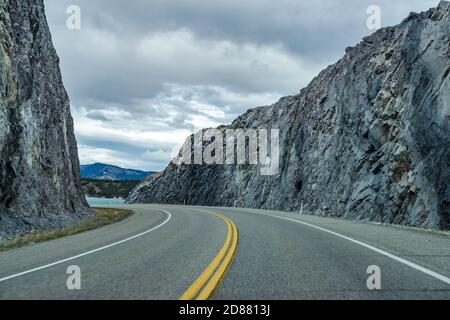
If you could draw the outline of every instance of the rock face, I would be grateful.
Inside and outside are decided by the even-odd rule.
[[[81,190],[77,149],[68,97],[62,82],[57,55],[52,44],[50,32],[46,21],[43,0],[0,0],[0,233],[0,240],[33,231],[55,229],[70,225],[91,212]]]
[[[297,95],[283,98],[274,105],[252,109],[236,119],[228,128],[257,128],[280,129],[280,170],[276,176],[261,176],[259,165],[169,165],[163,173],[148,178],[130,194],[128,202],[205,205],[214,206],[239,206],[270,209],[299,210],[303,201],[305,210],[313,214],[444,229],[450,229],[450,6],[444,1],[437,7],[421,14],[413,13],[398,26],[380,29],[355,47],[347,48],[345,56],[335,64],[322,71],[312,82]]]

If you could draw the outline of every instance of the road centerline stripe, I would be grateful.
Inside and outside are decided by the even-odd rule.
[[[233,231],[233,241],[228,251],[227,255],[224,259],[222,263],[200,293],[197,298],[197,300],[207,300],[215,291],[228,270],[235,255],[237,250],[238,240],[238,233],[236,225],[232,221],[232,220],[225,216],[225,219],[229,220],[232,225]]]
[[[161,209],[157,209],[167,214],[167,219],[160,224],[146,231],[116,242],[111,243],[111,244],[76,255],[65,259],[59,260],[49,264],[34,268],[18,273],[11,275],[6,277],[0,278],[0,282],[6,281],[15,278],[34,272],[41,270],[70,261],[107,249],[140,237],[158,229],[165,225],[172,217],[170,212]]]
[[[195,299],[200,300],[205,300],[211,297],[214,292],[217,288],[231,264],[237,249],[238,235],[238,231],[234,222],[226,216],[211,211],[203,210],[196,210],[198,211],[205,212],[215,216],[225,222],[227,226],[227,236],[224,244],[214,259],[202,273],[194,282],[183,294],[180,298],[180,300],[191,300]]]

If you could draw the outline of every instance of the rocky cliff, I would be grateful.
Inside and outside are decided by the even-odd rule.
[[[63,85],[60,73],[58,57],[54,49],[45,16],[43,0],[0,0],[0,240],[33,231],[55,229],[72,224],[90,212],[81,189],[76,141],[74,135],[68,97]]]
[[[261,176],[259,165],[169,165],[162,174],[148,178],[130,194],[128,202],[183,204],[218,206],[237,206],[298,211],[302,203],[307,211],[314,214],[445,229],[450,229],[450,12],[449,2],[443,1],[438,7],[419,14],[413,13],[398,26],[380,29],[353,48],[347,48],[345,56],[335,64],[322,71],[312,82],[297,95],[283,98],[274,105],[252,109],[236,119],[228,128],[255,128],[280,129],[280,169],[275,176]]]

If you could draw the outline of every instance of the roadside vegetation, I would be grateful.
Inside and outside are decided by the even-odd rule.
[[[101,227],[103,226],[121,221],[133,214],[133,211],[129,210],[109,208],[93,208],[94,212],[93,216],[79,223],[79,224],[56,231],[52,231],[35,233],[16,238],[8,241],[0,242],[0,251],[2,251],[27,245],[42,242],[76,234]]]
[[[431,228],[416,227],[407,225],[392,224],[384,223],[372,222],[368,222],[368,223],[377,225],[385,227],[394,228],[405,230],[413,231],[421,233],[425,233],[434,235],[449,236],[450,236],[450,231],[443,230]]]

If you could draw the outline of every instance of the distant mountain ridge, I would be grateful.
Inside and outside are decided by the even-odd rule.
[[[138,170],[122,168],[117,166],[107,164],[99,163],[93,163],[95,164],[83,165],[80,166],[81,176],[83,178],[103,180],[122,180],[137,181],[141,180],[156,172],[149,172]]]

